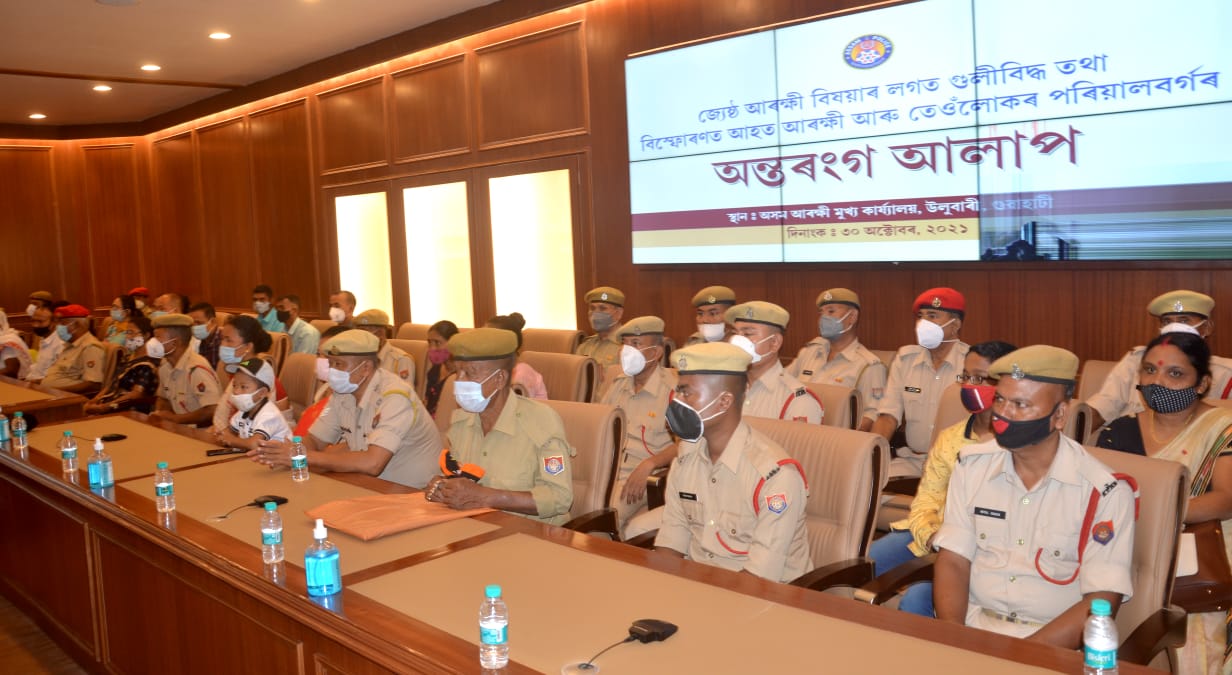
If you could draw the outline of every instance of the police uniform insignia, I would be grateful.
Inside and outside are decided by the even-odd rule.
[[[707,300],[708,304],[714,304],[718,301],[715,295],[711,294],[711,295],[707,296]]]
[[[1111,520],[1096,523],[1092,528],[1092,539],[1102,545],[1106,545],[1113,539],[1114,533],[1113,524]]]
[[[93,361],[88,361],[86,365],[87,368],[93,368],[95,364],[95,362]]]
[[[607,301],[608,299],[608,294],[605,292],[600,295],[600,299],[603,301]]]
[[[642,333],[640,326],[634,326],[633,330],[633,334],[639,337]]]
[[[408,374],[408,370],[404,369],[402,370],[401,370],[399,374],[400,378],[405,380],[407,378]]]
[[[1015,380],[1021,380],[1025,377],[1025,373],[1017,363],[1013,363],[1011,371],[1011,377]]]
[[[199,393],[201,393],[205,392],[206,388],[206,386],[204,382],[197,384],[197,389]]]
[[[746,318],[752,319],[754,316],[754,308],[750,306],[746,310],[745,314]]]
[[[804,388],[800,388],[795,391],[794,396],[797,397],[801,397],[805,395],[806,394],[806,390]]]
[[[687,360],[683,355],[678,358],[678,370],[687,370]]]
[[[871,396],[875,399],[881,399],[883,395],[884,389],[882,388],[875,388],[871,390]]]
[[[833,296],[831,292],[827,291],[822,296],[823,300],[828,301],[832,300]]]
[[[544,468],[545,472],[551,475],[556,475],[561,473],[564,469],[563,456],[554,456],[543,458]]]
[[[935,295],[930,304],[935,308],[940,308],[942,304],[940,297]]]
[[[766,497],[767,508],[773,513],[780,514],[787,508],[788,504],[786,496],[783,492]]]
[[[1183,301],[1177,300],[1173,307],[1176,312],[1182,312],[1184,309]]]

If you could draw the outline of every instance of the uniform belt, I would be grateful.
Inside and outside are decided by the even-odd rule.
[[[1019,618],[1016,616],[1006,615],[987,608],[982,608],[981,611],[985,616],[1010,623],[1029,626],[1042,626],[1043,624],[1033,621]]]

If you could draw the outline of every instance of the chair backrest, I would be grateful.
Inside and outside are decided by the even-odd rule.
[[[270,332],[272,343],[269,351],[267,354],[272,363],[276,375],[280,374],[283,362],[291,351],[291,340],[289,334],[282,332]]]
[[[1118,361],[1087,360],[1083,364],[1077,387],[1076,398],[1083,401],[1088,399],[1099,391],[1110,372],[1117,365]]]
[[[566,353],[552,353],[523,351],[519,358],[540,373],[543,378],[549,399],[580,402],[590,402],[594,400],[598,377],[598,369],[594,360],[589,357]]]
[[[813,563],[817,567],[865,554],[872,537],[881,492],[887,480],[889,463],[889,446],[883,438],[875,434],[826,426],[803,424],[772,419],[745,416],[744,420],[754,429],[775,441],[793,458],[800,462],[809,483],[809,496],[806,508],[806,519]]]
[[[289,398],[293,415],[298,420],[304,409],[312,405],[315,391],[319,383],[316,377],[315,368],[316,356],[305,353],[291,353],[286,358],[279,378]]]
[[[810,383],[806,386],[822,401],[824,411],[823,424],[830,426],[849,429],[855,429],[859,423],[863,413],[862,393],[857,389],[836,385],[816,383]]]
[[[583,337],[583,333],[578,330],[531,328],[523,328],[522,333],[522,347],[524,351],[573,354]]]
[[[891,350],[869,350],[883,362],[888,370],[897,353],[898,352]]]
[[[1178,545],[1188,498],[1188,470],[1180,463],[1094,447],[1085,447],[1087,451],[1113,471],[1130,475],[1138,482],[1140,498],[1135,534],[1131,578],[1134,594],[1131,601],[1122,605],[1116,618],[1119,635],[1127,636],[1153,613],[1169,604],[1176,571]]]
[[[118,367],[122,350],[122,346],[106,341],[102,341],[105,354],[103,372],[103,387],[107,387],[112,381],[116,374]],[[147,392],[147,395],[152,396],[158,392]]]
[[[1092,408],[1086,403],[1077,399],[1070,399],[1063,433],[1068,437],[1081,443],[1086,443],[1088,438],[1094,430],[1092,426]]]
[[[90,322],[93,335],[100,340],[105,340],[106,334],[109,327],[114,321],[109,315],[102,317],[91,317]]]
[[[410,355],[414,363],[415,368],[414,387],[421,400],[424,398],[426,385],[426,374],[428,367],[427,357],[428,345],[427,340],[395,339],[390,339],[389,343],[395,347],[401,349]]]
[[[941,431],[967,418],[970,414],[962,404],[960,392],[961,386],[955,383],[950,385],[943,391],[934,421],[932,432],[929,443],[930,449]]]
[[[403,340],[427,340],[428,332],[431,324],[421,324],[408,322],[400,325],[397,330],[396,338]]]
[[[314,319],[309,322],[319,333],[323,334],[328,330],[339,324],[329,319]]]
[[[567,440],[576,451],[572,461],[573,502],[570,511],[570,517],[576,517],[603,508],[608,504],[617,459],[625,432],[626,419],[623,411],[617,407],[608,405],[549,400],[545,402],[561,416]]]

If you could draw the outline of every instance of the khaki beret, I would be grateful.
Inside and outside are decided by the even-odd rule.
[[[151,323],[154,328],[177,327],[187,327],[191,328],[193,324],[192,318],[184,314],[172,313],[166,313],[158,316],[152,319]]]
[[[751,356],[741,348],[726,342],[706,342],[678,349],[672,353],[670,361],[680,375],[695,374],[745,374],[752,360]]]
[[[736,301],[735,292],[730,288],[723,286],[710,286],[700,290],[692,299],[692,303],[694,307],[698,307],[711,304],[721,304],[734,305]]]
[[[1215,304],[1214,300],[1210,296],[1190,290],[1175,290],[1163,294],[1152,300],[1148,306],[1148,310],[1150,314],[1157,317],[1167,314],[1179,313],[1194,314],[1209,318]]]
[[[82,305],[76,304],[69,304],[56,309],[54,313],[55,318],[85,318],[90,316],[90,310]]]
[[[957,314],[961,317],[965,316],[965,297],[955,289],[946,287],[928,289],[918,296],[913,305],[912,312],[914,313],[922,309],[938,309]]]
[[[389,316],[384,311],[377,309],[369,309],[354,317],[354,322],[356,326],[374,326],[387,327],[391,326]]]
[[[323,353],[328,356],[374,355],[379,351],[380,345],[379,338],[368,331],[357,329],[351,329],[338,334],[329,339]]]
[[[448,340],[447,347],[454,360],[467,361],[492,360],[505,358],[515,354],[518,348],[517,336],[514,332],[502,329],[484,327],[455,334]]]
[[[844,304],[859,309],[860,305],[859,297],[855,292],[845,288],[834,288],[823,291],[816,300],[817,307],[820,308],[827,304]]]
[[[606,286],[602,286],[589,291],[584,298],[587,303],[594,302],[604,302],[623,307],[625,300],[625,296],[622,291],[613,287]]]
[[[750,301],[729,308],[725,313],[725,320],[729,325],[739,321],[765,324],[775,326],[785,330],[788,324],[790,316],[785,309],[775,304],[763,301]]]
[[[1008,375],[1014,379],[1029,379],[1043,382],[1061,384],[1074,384],[1080,361],[1075,354],[1063,349],[1047,345],[1034,345],[1016,350],[995,361],[989,368],[989,373],[995,377]]]
[[[51,293],[47,291],[40,290],[32,293],[29,296],[30,299],[38,299],[43,301],[50,302],[55,301]]]
[[[254,358],[246,359],[236,364],[229,364],[224,367],[226,371],[232,373],[242,371],[253,377],[259,382],[272,392],[275,388],[275,375],[271,364],[263,358],[255,357]]]
[[[617,333],[619,337],[643,335],[659,335],[663,334],[665,327],[665,323],[661,318],[653,316],[645,316],[635,318],[627,322],[621,327]]]

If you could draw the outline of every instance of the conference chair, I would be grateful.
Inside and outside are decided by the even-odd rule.
[[[592,358],[568,353],[555,353],[524,351],[519,355],[519,359],[538,371],[543,378],[549,399],[556,400],[582,402],[590,402],[594,400],[598,381],[598,366]]]
[[[1137,510],[1131,577],[1134,594],[1130,602],[1121,605],[1116,618],[1119,635],[1125,636],[1118,651],[1118,660],[1169,670],[1173,650],[1185,642],[1185,612],[1169,603],[1176,573],[1179,540],[1188,499],[1188,470],[1180,463],[1087,446],[1085,450],[1116,473],[1128,474],[1136,480],[1140,497]],[[913,583],[932,580],[936,554],[931,554],[907,563],[876,578],[855,593],[855,599],[882,605]]]
[[[1118,361],[1086,360],[1083,364],[1077,384],[1076,396],[1078,400],[1085,401],[1097,393],[1112,370],[1117,365]]]
[[[279,377],[290,401],[291,411],[295,419],[298,419],[306,408],[312,405],[316,389],[320,383],[316,378],[315,368],[316,356],[304,353],[290,353],[284,363],[282,371]]]
[[[282,332],[269,332],[272,340],[271,346],[267,356],[270,360],[276,376],[280,374],[282,365],[285,360],[287,355],[291,352],[291,340],[289,334]]]
[[[660,364],[665,367],[670,367],[670,357],[673,351],[677,350],[677,345],[671,337],[664,336],[663,341],[664,351],[663,356]]]
[[[837,385],[810,383],[806,387],[811,390],[822,403],[824,412],[823,421],[824,425],[848,429],[854,429],[858,427],[863,413],[862,393],[857,389]]]
[[[897,477],[889,481],[883,496],[883,501],[878,516],[877,529],[888,533],[890,524],[907,517],[919,483],[919,477]],[[948,386],[942,394],[932,428],[929,443],[930,449],[941,431],[965,419],[970,414],[962,404],[960,393],[962,387],[956,383]]]
[[[573,354],[583,338],[583,332],[576,330],[533,328],[523,328],[522,333],[522,350],[527,351],[553,353]]]
[[[1087,403],[1078,399],[1072,399],[1069,403],[1069,408],[1063,432],[1068,437],[1081,443],[1087,443],[1089,438],[1093,444],[1094,439],[1089,437],[1098,430],[1092,428],[1093,416],[1093,411]]]
[[[326,331],[339,324],[329,319],[314,319],[309,322],[312,327],[313,327],[320,333],[323,335]]]
[[[574,497],[569,513],[574,518],[603,509],[609,501],[617,463],[624,437],[626,420],[622,410],[614,406],[590,403],[548,400],[544,402],[559,414],[564,424],[566,438],[576,452],[572,459],[571,466]],[[610,522],[615,530],[615,517]]]
[[[427,340],[430,324],[420,324],[407,322],[400,325],[396,334],[396,338],[400,340]]]
[[[102,344],[104,348],[104,357],[102,387],[105,389],[112,382],[118,368],[123,347],[114,343],[103,341]],[[158,392],[146,392],[152,395]]]
[[[424,399],[426,384],[426,374],[428,366],[427,357],[428,345],[427,340],[390,339],[388,343],[408,353],[413,361],[415,369],[413,386],[420,399]]]
[[[95,316],[90,316],[90,328],[93,335],[101,341],[105,340],[106,332],[109,326],[113,321],[109,315],[101,317]]]

